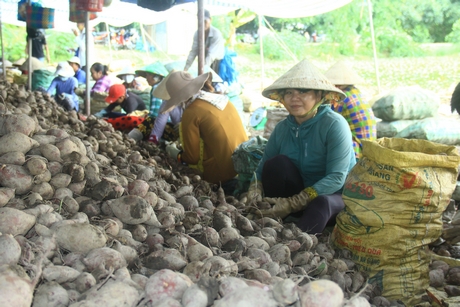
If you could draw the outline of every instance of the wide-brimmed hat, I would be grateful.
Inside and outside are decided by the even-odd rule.
[[[211,73],[205,73],[195,78],[193,78],[191,74],[185,71],[176,71],[169,74],[152,93],[155,97],[168,101],[160,110],[160,113],[166,113],[181,103],[186,101],[201,90],[208,79],[211,78]],[[164,84],[160,88],[161,83],[165,83]]]
[[[124,82],[131,83],[134,79],[136,76],[136,74],[134,70],[131,66],[129,66],[124,68],[115,76],[118,78],[124,81]]]
[[[67,78],[71,77],[75,75],[75,72],[67,61],[63,61],[58,63],[55,74],[56,75],[66,78]]]
[[[118,72],[116,76],[119,78],[122,76],[128,75],[132,75],[135,76],[136,74],[136,73],[132,67],[130,66],[126,67],[125,67],[119,72]]]
[[[297,89],[303,89],[320,90],[328,92],[334,92],[340,95],[342,99],[345,98],[345,94],[339,89],[334,86],[313,64],[306,59],[304,59],[293,67],[279,78],[271,85],[262,91],[262,96],[278,101],[283,102],[283,98],[279,91],[290,88]]]
[[[75,56],[73,57],[66,62],[78,64],[80,68],[81,66],[81,65],[79,57]]]
[[[114,84],[109,88],[109,92],[107,97],[105,99],[106,102],[109,103],[113,103],[117,100],[122,96],[126,95],[126,89],[124,85],[122,84]]]
[[[182,70],[185,65],[186,61],[184,60],[180,60],[178,61],[170,62],[164,65],[166,69],[170,72],[173,70]],[[203,68],[203,73],[211,72],[212,74],[212,82],[222,83],[224,82],[220,76],[208,65],[204,65]],[[189,73],[194,77],[198,76],[198,72],[197,65],[192,65],[188,70]]]
[[[351,85],[355,84],[364,83],[364,81],[358,74],[354,72],[350,65],[345,60],[340,60],[333,65],[326,71],[325,76],[335,85]]]
[[[13,66],[12,62],[11,62],[7,60],[4,61],[5,67],[6,68],[12,68]],[[0,62],[0,68],[3,68],[3,62]]]
[[[140,69],[135,71],[135,74],[142,77],[146,78],[147,74],[148,73],[158,75],[164,77],[168,76],[168,71],[165,67],[161,62],[158,61],[154,63],[146,66]]]
[[[37,58],[33,57],[31,58],[32,66],[32,71],[43,69],[45,67],[43,62],[42,62]],[[29,58],[24,61],[25,62],[21,65],[20,69],[24,71],[28,71],[29,62]]]
[[[12,65],[16,67],[20,67],[26,60],[25,58],[22,58],[18,60],[13,63]]]

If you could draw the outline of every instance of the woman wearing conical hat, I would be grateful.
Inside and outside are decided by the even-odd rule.
[[[335,217],[345,206],[341,196],[341,192],[347,175],[356,162],[353,151],[351,133],[347,123],[343,116],[334,112],[325,100],[326,95],[344,96],[343,92],[330,83],[324,75],[306,59],[292,68],[262,92],[264,96],[281,102],[289,112],[288,117],[278,123],[271,135],[248,192],[247,212],[261,216],[284,218],[293,218],[300,229],[309,233],[320,233],[329,222],[335,221]],[[262,205],[261,201],[270,204],[270,208],[255,206]]]
[[[365,139],[370,140],[376,140],[377,136],[376,123],[375,117],[372,108],[363,98],[359,89],[355,87],[355,84],[363,83],[363,79],[357,74],[353,70],[345,61],[341,60],[329,68],[325,75],[336,87],[343,91],[346,97],[343,99],[337,100],[331,99],[331,108],[336,112],[340,114],[347,120],[352,134],[354,151],[356,159],[361,158],[362,147],[361,140]]]

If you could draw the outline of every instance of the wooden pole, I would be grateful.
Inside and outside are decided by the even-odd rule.
[[[4,52],[4,44],[2,28],[3,26],[2,27],[1,14],[0,17],[0,36],[1,42],[2,54],[1,52],[2,60],[2,67],[3,73],[2,71],[3,77],[6,81],[6,68]]]
[[[376,78],[376,80],[379,94],[381,91],[380,82],[379,71],[379,67],[378,63],[376,46],[375,39],[373,22],[372,11],[372,4],[370,0],[367,0],[368,4],[369,18],[371,34],[373,50],[374,62]]]
[[[33,75],[32,68],[32,38],[28,37],[28,77],[28,89],[31,90],[32,90],[32,73]],[[28,0],[28,5],[31,5],[31,0]],[[26,32],[27,30],[27,23],[26,25]]]
[[[198,55],[198,75],[200,75],[204,73],[204,69],[203,68],[205,60],[205,54],[204,47],[205,43],[204,26],[204,5],[203,0],[198,0],[198,10],[197,14],[198,20],[198,44],[199,48]]]
[[[86,11],[85,26],[85,46],[86,44],[85,52],[86,64],[85,62],[86,82],[85,103],[85,112],[88,117],[91,113],[90,89],[89,87],[90,69],[90,55],[89,48],[91,31],[89,27],[89,21],[90,13]]]
[[[261,92],[264,88],[265,71],[264,68],[264,54],[262,32],[263,22],[262,24],[263,18],[263,16],[262,15],[258,15],[259,25],[259,42],[260,50],[261,70]]]

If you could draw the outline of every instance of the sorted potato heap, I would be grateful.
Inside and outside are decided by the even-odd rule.
[[[249,306],[369,306],[369,300],[376,306],[390,306],[390,302],[379,295],[379,289],[366,284],[366,276],[356,270],[348,252],[331,249],[328,236],[317,237],[304,233],[292,224],[283,224],[269,217],[251,221],[241,214],[243,204],[233,197],[224,195],[222,190],[203,181],[196,173],[175,163],[152,144],[137,144],[105,122],[90,115],[84,124],[74,112],[65,112],[46,95],[25,91],[23,87],[3,82],[0,86],[0,178],[0,306],[7,306],[161,306],[235,306],[243,300]]]

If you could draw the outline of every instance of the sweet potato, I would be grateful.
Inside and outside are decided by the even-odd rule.
[[[11,188],[15,189],[16,194],[21,195],[25,194],[31,190],[33,182],[33,178],[25,167],[16,165],[0,165],[0,186]]]
[[[139,300],[139,292],[133,287],[126,283],[115,280],[110,280],[102,285],[96,285],[86,292],[79,298],[79,302],[73,303],[68,307],[74,307],[101,306],[108,307],[131,306],[135,306]]]
[[[191,261],[203,261],[203,260],[213,256],[213,254],[211,250],[202,244],[198,242],[194,239],[190,237],[188,237],[189,239],[187,247],[187,256],[190,262]]]
[[[183,307],[206,307],[208,304],[208,297],[207,295],[197,284],[193,284],[193,285],[187,288],[184,293],[181,300],[182,304]]]
[[[14,188],[0,187],[0,207],[1,207],[5,206],[8,202],[9,200],[13,198],[15,194],[15,190]]]
[[[16,152],[9,152],[2,155],[0,155],[0,163],[2,164],[6,164],[23,165],[25,162],[25,155],[24,153],[15,151]]]
[[[34,295],[32,307],[55,307],[68,306],[69,302],[69,296],[66,290],[60,285],[56,282],[47,282],[40,285],[37,289]]]
[[[58,173],[51,178],[50,183],[54,188],[65,188],[70,184],[71,180],[71,176],[67,174],[63,173]]]
[[[146,181],[137,179],[133,181],[128,184],[128,191],[129,195],[136,195],[143,198],[144,197],[145,197],[149,189],[149,185]]]
[[[150,219],[153,212],[152,208],[148,202],[142,198],[138,196],[132,195],[127,195],[129,196],[124,196],[117,199],[109,200],[107,202],[116,217],[120,219],[124,223],[134,225],[138,224],[143,223]]]
[[[12,132],[0,137],[0,155],[10,152],[14,152],[18,151],[19,152],[26,153],[33,148],[39,146],[38,142],[30,138],[24,134],[17,132]]]
[[[172,298],[178,300],[180,300],[186,290],[191,284],[190,279],[184,275],[173,271],[168,269],[162,269],[149,277],[148,281],[146,282],[145,291],[146,295],[153,303],[157,302],[159,303],[164,300],[168,298]]]
[[[47,280],[48,281],[54,281],[60,284],[63,283],[73,281],[82,273],[77,270],[68,266],[62,266],[58,265],[54,266],[55,265],[50,265],[43,270],[43,278]]]
[[[41,153],[43,157],[45,157],[48,161],[52,162],[54,161],[58,162],[62,162],[62,160],[59,148],[52,144],[41,144],[39,147]]]
[[[16,241],[12,235],[8,234],[2,234],[4,235],[0,235],[0,266],[5,265],[14,265],[18,262],[21,255],[21,247],[17,241]]]
[[[187,263],[184,258],[177,249],[166,249],[164,250],[154,251],[145,258],[145,266],[152,269],[158,270],[167,269],[177,271],[183,269]]]
[[[23,212],[23,211],[12,208],[4,207],[0,209],[0,233],[5,234],[10,234],[14,236],[19,235],[24,235],[32,228],[36,221],[35,216]]]
[[[97,268],[103,267],[107,270],[111,268],[115,270],[127,266],[126,261],[121,253],[111,248],[107,247],[100,247],[102,248],[97,248],[90,251],[89,252],[82,261],[86,266],[89,272],[91,272]]]
[[[25,114],[8,114],[0,116],[0,136],[13,132],[21,133],[29,137],[33,132],[37,131],[37,125],[35,121],[29,116]]]
[[[43,157],[38,156],[34,156],[30,158],[29,158],[26,163],[26,167],[28,168],[30,174],[33,175],[38,175],[43,173],[47,170],[47,166],[46,161]]]
[[[30,307],[32,303],[34,287],[35,285],[30,279],[22,267],[17,265],[2,265],[0,268],[0,306]]]
[[[33,185],[31,191],[37,193],[44,199],[51,199],[54,195],[55,192],[52,186],[47,182],[41,182],[41,183]]]
[[[230,307],[237,306],[243,302],[244,302],[245,306],[271,307],[279,306],[277,302],[273,299],[270,293],[260,288],[256,287],[245,287],[243,288],[237,290],[239,291],[233,291],[223,297],[219,300],[216,300],[214,306],[217,307]]]
[[[331,281],[322,279],[313,281],[299,288],[299,293],[302,306],[320,307],[325,306],[334,307],[338,307],[342,306],[344,298],[344,294],[341,288],[335,283]]]
[[[57,241],[60,247],[72,252],[82,253],[85,254],[94,249],[105,246],[107,238],[103,230],[93,225],[87,224],[63,224],[59,225],[53,225],[52,230],[55,230],[56,236]]]

